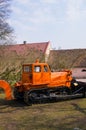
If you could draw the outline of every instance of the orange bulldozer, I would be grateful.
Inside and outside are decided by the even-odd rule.
[[[15,99],[19,99],[23,100],[29,105],[30,105],[35,102],[39,101],[41,102],[45,100],[47,100],[61,96],[66,95],[71,95],[73,96],[77,94],[83,94],[81,95],[85,96],[85,90],[86,83],[80,82],[77,81],[73,79],[72,74],[73,73],[69,70],[65,70],[60,72],[51,72],[49,65],[46,63],[39,63],[38,59],[35,63],[27,64],[22,65],[22,73],[21,80],[15,83],[13,90],[13,95]],[[6,99],[12,99],[12,93],[11,88],[7,82],[2,80],[0,82],[0,88],[2,85],[2,87],[5,91],[6,95]]]

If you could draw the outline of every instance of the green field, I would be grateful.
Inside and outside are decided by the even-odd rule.
[[[32,106],[28,106],[22,102],[19,102],[14,100],[10,101],[6,101],[3,97],[3,94],[0,94],[0,130],[86,130],[86,98],[72,100],[70,101],[65,101],[52,103],[38,104],[33,104]]]

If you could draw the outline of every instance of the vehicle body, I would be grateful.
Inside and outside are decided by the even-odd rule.
[[[34,102],[38,101],[42,101],[41,102],[46,99],[50,99],[54,97],[54,98],[58,96],[59,95],[67,95],[79,93],[83,93],[84,97],[85,95],[85,91],[84,93],[85,87],[85,83],[79,82],[75,80],[73,80],[72,76],[72,72],[70,70],[66,70],[59,72],[51,72],[49,65],[46,63],[39,63],[37,60],[37,62],[29,64],[24,64],[22,67],[22,76],[20,81],[15,83],[14,90],[14,97],[17,99],[23,99],[26,103],[30,105],[31,104]]]

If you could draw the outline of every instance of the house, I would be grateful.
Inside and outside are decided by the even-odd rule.
[[[78,78],[86,78],[86,49],[76,49],[58,50],[53,50],[51,49],[51,45],[50,41],[44,42],[29,43],[25,41],[21,44],[10,45],[0,46],[0,71],[5,70],[6,70],[7,66],[9,68],[15,67],[18,71],[18,66],[20,69],[20,65],[24,63],[28,63],[33,62],[37,59],[36,58],[42,59],[39,61],[45,62],[43,61],[48,62],[48,64],[52,67],[50,68],[55,70],[68,69],[72,69],[72,71],[73,77]]]

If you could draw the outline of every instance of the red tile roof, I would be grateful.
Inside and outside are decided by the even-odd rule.
[[[47,42],[43,42],[35,43],[31,43],[19,44],[11,45],[7,45],[5,48],[5,52],[8,52],[6,53],[13,51],[17,53],[17,55],[22,55],[27,53],[27,51],[35,50],[40,51],[43,53],[45,53],[47,48],[50,43],[49,41]]]

